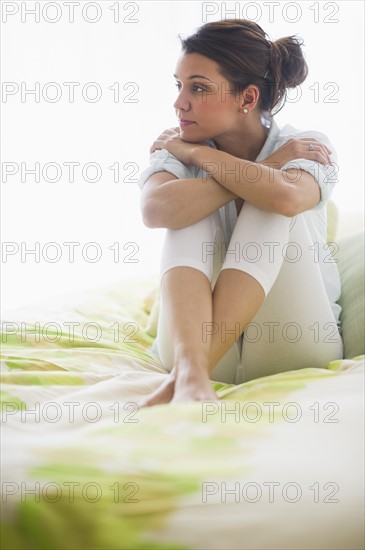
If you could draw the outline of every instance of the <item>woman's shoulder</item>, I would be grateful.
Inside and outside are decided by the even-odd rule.
[[[285,142],[290,139],[313,138],[317,139],[323,142],[327,145],[330,141],[327,135],[323,132],[316,129],[307,129],[305,130],[296,128],[290,124],[285,124],[282,128],[278,128],[277,137],[278,140]]]

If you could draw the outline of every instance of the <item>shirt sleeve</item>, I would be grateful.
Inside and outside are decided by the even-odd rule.
[[[332,152],[330,156],[331,164],[326,165],[313,161],[305,159],[297,159],[290,161],[283,166],[282,165],[282,170],[287,170],[291,168],[299,169],[310,173],[318,183],[320,191],[320,201],[313,208],[313,210],[321,209],[325,206],[331,195],[335,186],[338,182],[338,172],[337,155],[332,145],[324,134],[317,132],[306,132],[299,136],[295,134],[294,138],[307,137],[314,137],[326,145]]]
[[[149,165],[141,172],[138,184],[141,190],[148,179],[151,175],[157,172],[166,171],[175,175],[177,179],[191,178],[195,176],[192,173],[191,167],[185,165],[165,149],[159,149],[150,155]]]

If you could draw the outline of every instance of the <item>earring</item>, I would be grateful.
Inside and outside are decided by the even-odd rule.
[[[243,113],[247,114],[249,112],[247,108],[244,108],[243,111]]]

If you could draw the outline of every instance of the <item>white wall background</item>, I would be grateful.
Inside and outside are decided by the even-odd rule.
[[[148,161],[150,145],[161,131],[176,124],[173,103],[176,92],[173,75],[180,48],[178,33],[189,35],[202,23],[227,17],[249,17],[262,26],[272,39],[295,33],[303,38],[310,74],[300,90],[300,99],[290,94],[291,102],[276,116],[280,126],[288,122],[299,128],[320,130],[328,134],[339,155],[341,181],[333,197],[342,212],[348,215],[363,208],[364,175],[363,170],[363,1],[239,2],[152,2],[89,1],[73,2],[2,2],[2,97],[1,101],[2,129],[2,301],[4,310],[52,296],[131,278],[157,275],[164,230],[145,229],[140,217],[138,175]],[[40,165],[40,181],[36,183],[34,175],[22,172],[22,162],[25,169]],[[46,181],[57,176],[54,167],[41,174],[49,162],[59,165],[59,182]],[[70,101],[69,88],[64,82],[76,82],[74,101]],[[39,101],[24,92],[37,86],[40,91]],[[70,181],[67,163],[76,162],[74,181]],[[96,163],[100,171],[99,177],[92,165],[83,175],[82,168],[89,163]],[[96,83],[102,97],[94,102],[96,88],[87,84]],[[118,102],[110,87],[119,82]],[[114,181],[113,165],[119,167],[119,179]],[[68,243],[76,243],[72,262]],[[39,255],[25,253],[38,247]],[[97,251],[101,258],[91,262]],[[39,12],[36,16],[28,10]]]

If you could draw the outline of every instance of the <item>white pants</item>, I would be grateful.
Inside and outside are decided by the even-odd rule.
[[[290,218],[277,214],[265,212],[245,202],[237,219],[230,242],[226,244],[219,210],[189,227],[175,230],[167,229],[161,261],[161,279],[168,270],[181,266],[188,266],[203,272],[211,283],[213,288],[221,269],[234,268],[248,273],[256,279],[264,289],[266,299],[241,336],[216,365],[211,374],[212,380],[236,384],[256,378],[280,372],[311,367],[317,368],[325,367],[328,361],[343,358],[343,343],[325,289],[318,263],[314,261],[312,242],[303,215]],[[164,310],[164,300],[161,293],[157,336],[153,350],[168,370],[172,369],[174,361],[174,351]]]

